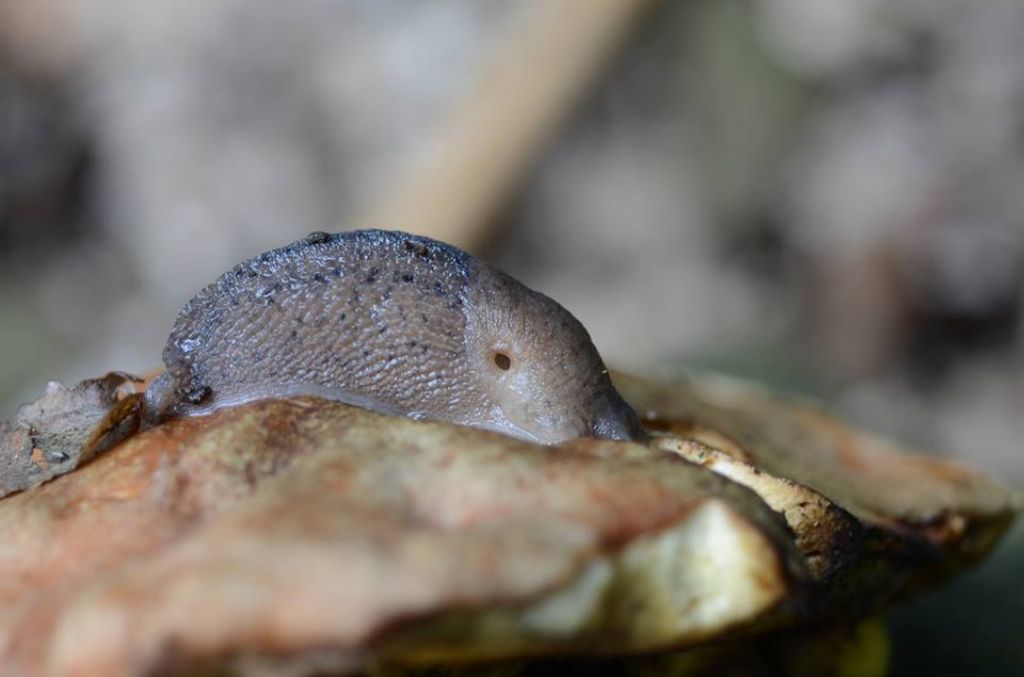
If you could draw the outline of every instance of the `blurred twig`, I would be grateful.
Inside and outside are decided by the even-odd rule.
[[[384,226],[416,231],[472,250],[482,244],[491,217],[579,99],[591,85],[643,9],[653,4],[651,0],[534,0],[516,18],[464,100],[420,148],[414,150],[407,165],[398,174],[396,186],[381,193],[384,201],[357,223],[362,226]]]

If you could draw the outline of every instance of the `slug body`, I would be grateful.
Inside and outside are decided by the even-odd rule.
[[[396,231],[369,230],[329,235],[321,232],[238,265],[194,297],[178,315],[163,355],[166,371],[147,390],[144,415],[151,424],[175,416],[198,414],[260,398],[316,395],[386,413],[465,424],[547,444],[584,436],[623,440],[644,438],[641,422],[616,391],[585,328],[561,305],[465,252],[444,243]]]

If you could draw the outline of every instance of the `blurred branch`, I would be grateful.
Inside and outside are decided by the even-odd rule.
[[[464,100],[420,148],[414,149],[407,165],[399,171],[396,186],[381,193],[384,201],[357,223],[361,226],[385,226],[413,230],[473,250],[482,243],[492,216],[600,72],[650,0],[537,0],[526,4]]]

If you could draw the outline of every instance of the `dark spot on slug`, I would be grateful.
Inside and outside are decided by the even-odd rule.
[[[309,244],[323,244],[329,242],[331,239],[331,234],[321,231],[314,231],[305,238],[305,242]]]
[[[213,390],[208,386],[202,385],[189,390],[186,396],[189,402],[193,404],[198,404],[202,402],[210,396]]]
[[[431,256],[429,248],[425,245],[409,241],[405,241],[404,246],[405,250],[414,253],[415,255],[428,260]]]

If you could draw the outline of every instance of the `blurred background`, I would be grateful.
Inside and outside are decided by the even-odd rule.
[[[654,374],[708,367],[817,397],[858,423],[1024,486],[1024,314],[1024,4],[1017,0],[784,0],[400,1],[150,0],[0,0],[0,416],[39,394],[50,378],[69,382],[115,369],[142,373],[156,367],[174,314],[190,296],[236,262],[314,231],[384,225],[440,237],[470,249],[562,302],[584,322],[609,363]],[[1023,671],[1024,528],[1018,527],[989,563],[951,587],[905,606],[890,616],[896,674]]]

